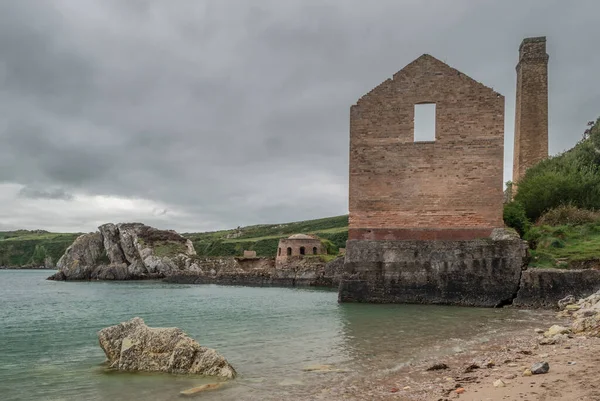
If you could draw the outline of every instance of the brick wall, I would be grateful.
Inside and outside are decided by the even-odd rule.
[[[502,227],[503,173],[504,97],[431,56],[423,55],[367,94],[351,107],[350,120],[350,158],[349,239],[414,239],[475,238],[489,235],[492,227]],[[421,103],[436,103],[436,140],[432,142],[414,142],[413,126],[414,106]]]
[[[276,260],[285,260],[289,256],[300,256],[302,246],[304,249],[304,254],[307,255],[322,254],[326,254],[326,250],[319,239],[291,239],[288,238],[279,240],[279,242]],[[287,248],[291,248],[291,255],[288,255]],[[316,253],[313,253],[313,248],[316,248]]]
[[[517,82],[515,112],[515,125],[513,171],[513,182],[518,183],[519,179],[525,174],[526,169],[548,157],[548,55],[546,51],[546,37],[536,37],[524,39],[519,49],[519,61],[516,68],[517,74]]]

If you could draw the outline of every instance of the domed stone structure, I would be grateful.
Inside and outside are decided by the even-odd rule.
[[[295,234],[288,237],[289,238],[280,239],[277,254],[277,261],[283,261],[290,257],[301,257],[307,255],[319,255],[327,253],[326,249],[322,244],[320,239],[315,236],[304,234]]]

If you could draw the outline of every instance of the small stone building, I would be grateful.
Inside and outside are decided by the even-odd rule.
[[[252,250],[244,250],[243,255],[244,258],[256,258],[257,256],[257,255],[256,251]]]
[[[277,260],[284,260],[289,257],[309,255],[319,255],[327,253],[325,248],[322,244],[320,239],[317,237],[305,234],[294,234],[287,238],[280,239],[277,254]]]

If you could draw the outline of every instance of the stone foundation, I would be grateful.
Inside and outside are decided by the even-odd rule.
[[[541,308],[556,308],[559,300],[569,295],[572,295],[577,298],[584,298],[600,290],[600,271],[591,269],[579,270],[547,269],[537,269],[533,268],[524,271],[522,276],[518,295],[514,301],[513,305],[518,307]]]
[[[394,241],[353,240],[347,242],[345,260],[339,288],[339,302],[400,303],[448,304],[455,305],[493,307],[509,304],[516,297],[522,272],[527,258],[527,246],[523,241],[513,236],[506,236],[501,239],[447,240],[425,241],[416,240]]]

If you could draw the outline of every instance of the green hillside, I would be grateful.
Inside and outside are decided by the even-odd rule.
[[[326,242],[329,253],[337,253],[339,247],[344,247],[347,239],[348,215],[281,224],[257,225],[213,232],[197,233],[183,233],[184,237],[191,239],[197,252],[201,256],[233,256],[242,255],[244,250],[255,250],[258,256],[275,256],[279,239],[297,233],[316,234]],[[55,264],[79,233],[52,233],[41,230],[19,230],[15,231],[0,232],[0,266],[39,266],[44,264],[44,260],[49,256]]]
[[[245,227],[239,227],[235,229],[202,233],[187,233],[181,234],[192,240],[197,253],[202,256],[232,256],[241,255],[244,250],[255,250],[258,256],[275,256],[279,239],[297,233],[314,234],[327,241],[328,253],[337,253],[338,248],[345,247],[347,237],[348,215],[288,223],[280,224],[257,225]]]
[[[0,232],[0,266],[42,266],[48,257],[55,263],[79,234],[75,233],[52,233],[41,230],[20,230],[12,231]]]

